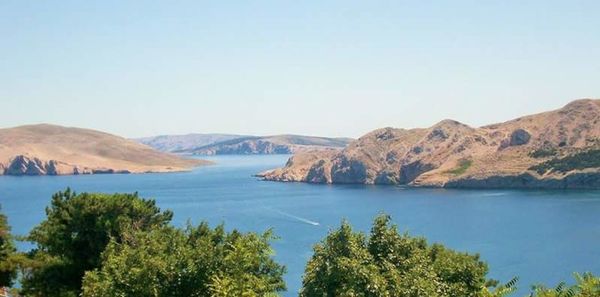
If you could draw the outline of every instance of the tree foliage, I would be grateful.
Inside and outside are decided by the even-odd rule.
[[[550,288],[540,285],[534,286],[533,291],[530,296],[533,297],[596,297],[600,296],[600,277],[595,277],[592,273],[576,274],[575,275],[576,284],[572,286],[568,286],[563,282],[559,284],[554,288]]]
[[[87,193],[77,194],[68,189],[52,196],[51,206],[46,209],[47,218],[32,230],[29,236],[29,240],[37,244],[37,248],[30,252],[29,257],[32,260],[22,281],[23,293],[32,296],[78,296],[81,290],[81,282],[85,272],[101,267],[101,254],[111,238],[116,242],[121,242],[124,231],[133,228],[140,230],[148,230],[155,226],[164,226],[172,219],[172,213],[168,211],[161,212],[153,200],[140,199],[137,194],[107,194]]]
[[[353,231],[350,225],[344,220],[339,229],[331,231],[325,239],[314,247],[314,253],[307,265],[303,280],[302,296],[421,296],[425,297],[462,296],[479,296],[486,283],[487,265],[479,260],[479,256],[456,252],[438,244],[429,245],[425,239],[412,237],[406,234],[400,234],[396,226],[390,224],[390,216],[383,215],[376,217],[369,237],[362,233]]]
[[[10,227],[8,224],[7,217],[2,213],[0,213],[0,287],[10,287],[15,279],[17,272],[17,265],[15,261],[16,250],[13,239],[10,232]]]
[[[516,289],[516,285],[518,278],[516,277],[511,280],[505,284],[500,285],[495,281],[489,281],[487,285],[483,288],[478,296],[481,297],[505,297],[511,295]]]
[[[272,253],[269,242],[273,237],[270,231],[260,234],[251,233],[243,234],[237,231],[225,232],[223,224],[212,230],[205,222],[195,228],[190,226],[184,231],[169,227],[157,228],[149,232],[134,232],[129,234],[123,242],[111,241],[103,255],[103,263],[102,268],[86,273],[83,285],[83,296],[95,297],[124,296],[159,296],[163,297],[174,296],[265,296],[285,289],[285,285],[282,277],[285,271],[284,267],[276,263],[271,257]]]

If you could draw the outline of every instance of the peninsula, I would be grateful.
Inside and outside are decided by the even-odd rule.
[[[209,164],[208,160],[186,159],[175,155],[157,151],[150,147],[121,137],[93,130],[45,124],[39,124],[0,129],[0,175],[59,175],[82,174],[121,173],[167,172],[191,170],[195,166]]]
[[[475,128],[453,120],[444,120],[428,128],[408,129],[384,128],[373,131],[354,141],[342,151],[322,151],[299,153],[290,158],[285,167],[272,170],[259,174],[264,180],[317,183],[349,184],[397,184],[421,187],[472,188],[600,188],[600,100],[583,99],[574,101],[557,110],[522,117],[506,122]]]

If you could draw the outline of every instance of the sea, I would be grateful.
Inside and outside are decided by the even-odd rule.
[[[456,250],[480,254],[490,267],[489,277],[503,282],[519,276],[518,290],[514,296],[524,296],[533,284],[555,285],[562,281],[573,282],[573,272],[592,272],[600,276],[600,191],[514,190],[507,189],[493,190],[417,189],[400,186],[366,185],[329,185],[262,181],[253,175],[265,170],[283,166],[290,156],[284,155],[241,156],[208,156],[216,165],[200,167],[192,171],[176,173],[16,177],[0,175],[0,204],[15,234],[24,235],[45,218],[45,208],[49,205],[52,194],[68,187],[78,192],[138,192],[142,197],[155,199],[160,208],[174,211],[173,225],[184,227],[188,221],[194,225],[207,220],[213,227],[223,222],[228,230],[237,229],[246,232],[262,232],[272,228],[278,238],[272,242],[275,260],[287,267],[285,278],[288,288],[283,296],[296,296],[301,287],[304,268],[312,253],[313,246],[324,238],[330,230],[337,228],[344,219],[349,221],[355,230],[368,232],[375,216],[382,213],[390,215],[401,231],[416,236],[424,236],[432,243],[441,243]],[[18,243],[21,250],[32,248],[31,243]]]

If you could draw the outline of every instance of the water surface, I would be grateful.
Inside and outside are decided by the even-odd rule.
[[[382,212],[389,213],[402,230],[412,234],[425,236],[432,242],[440,242],[454,249],[478,253],[491,265],[490,277],[506,281],[514,276],[520,276],[518,296],[522,296],[532,283],[540,282],[554,285],[563,280],[571,280],[572,271],[590,271],[600,275],[600,191],[562,191],[468,190],[410,189],[395,186],[319,185],[257,181],[252,174],[284,164],[288,156],[223,156],[210,158],[218,164],[199,168],[191,172],[164,174],[15,177],[0,177],[0,202],[16,234],[25,234],[45,217],[44,208],[49,204],[52,193],[70,187],[76,191],[119,192],[139,192],[141,196],[155,198],[161,208],[174,211],[174,225],[182,226],[190,219],[194,224],[207,219],[213,226],[224,221],[228,229],[237,228],[246,231],[263,231],[272,227],[280,239],[274,242],[277,260],[288,267],[286,278],[289,290],[286,296],[295,296],[301,285],[301,277],[306,261],[310,258],[312,245],[324,237],[331,228],[337,227],[343,218],[347,218],[356,229],[368,231],[374,216]]]

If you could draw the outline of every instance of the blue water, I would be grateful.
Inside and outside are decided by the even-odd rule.
[[[339,224],[342,218],[347,218],[359,230],[368,231],[374,216],[381,212],[389,213],[402,230],[412,234],[425,236],[432,242],[440,242],[455,249],[480,253],[491,267],[490,277],[505,281],[515,276],[520,276],[518,296],[522,296],[533,283],[545,283],[553,285],[563,280],[571,281],[573,271],[590,271],[600,275],[600,191],[563,192],[557,191],[473,190],[409,189],[394,186],[318,185],[258,181],[252,174],[284,164],[288,156],[227,156],[210,158],[218,165],[199,168],[192,172],[164,174],[18,177],[0,177],[0,202],[16,234],[25,234],[45,217],[44,209],[49,203],[51,194],[68,186],[77,191],[122,192],[138,192],[144,197],[155,198],[161,208],[175,211],[174,224],[182,227],[188,219],[195,223],[206,220],[214,225],[224,221],[229,229],[236,228],[246,231],[263,231],[271,227],[280,238],[273,243],[277,260],[287,266],[286,280],[289,290],[286,296],[295,296],[300,286],[304,266],[311,254],[311,247]]]

